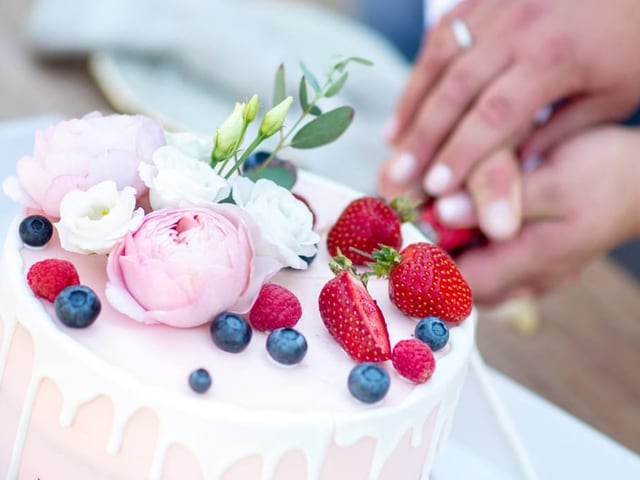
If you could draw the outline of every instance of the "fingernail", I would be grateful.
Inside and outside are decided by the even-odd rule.
[[[441,198],[436,203],[438,214],[445,223],[454,223],[462,221],[470,217],[473,211],[473,206],[469,195],[464,193],[456,194]]]
[[[394,140],[397,136],[399,123],[396,117],[391,117],[393,118],[388,119],[385,124],[383,130],[383,135],[386,141],[390,142]]]
[[[488,205],[482,215],[484,222],[484,227],[483,229],[488,236],[494,239],[505,239],[511,236],[517,228],[516,221],[510,202],[506,200],[499,200]]]
[[[416,161],[415,157],[411,154],[407,152],[404,152],[394,158],[388,172],[388,177],[393,183],[400,184],[406,184],[415,173]]]
[[[446,165],[439,164],[431,169],[426,178],[424,183],[424,187],[427,192],[432,195],[438,195],[445,191],[447,187],[448,187],[452,177],[452,170]]]

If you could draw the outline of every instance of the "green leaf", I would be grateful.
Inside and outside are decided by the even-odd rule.
[[[300,66],[307,80],[314,90],[315,92],[319,92],[320,90],[320,86],[316,78],[306,66],[303,62],[300,62]]]
[[[292,148],[306,149],[313,148],[327,144],[337,139],[349,126],[354,116],[354,111],[351,107],[343,106],[322,114],[302,127],[294,136],[290,144]]]
[[[302,76],[300,83],[299,90],[299,99],[302,110],[311,114],[311,115],[318,116],[322,114],[322,110],[316,105],[309,105],[308,101],[308,97],[306,83],[306,77]]]
[[[286,95],[285,78],[284,66],[282,63],[278,68],[276,72],[274,84],[273,95],[273,101],[272,106],[278,105],[280,103],[285,99]]]
[[[347,80],[348,76],[348,72],[344,71],[338,78],[327,90],[325,94],[326,98],[332,97],[339,93],[342,88]]]
[[[362,57],[339,57],[334,63],[332,68],[338,71],[342,71],[349,64],[347,63],[353,62],[368,66],[372,66],[373,62],[369,60]]]
[[[322,115],[323,112],[322,111],[317,105],[313,105],[315,106],[312,106],[309,112],[311,115],[318,116]]]
[[[309,107],[308,100],[307,90],[305,76],[302,76],[300,81],[299,90],[299,100],[302,111],[307,111]]]
[[[256,168],[246,172],[243,174],[254,181],[262,178],[271,180],[282,187],[290,190],[296,182],[297,175],[295,166],[290,162],[276,162],[275,160],[262,169]]]

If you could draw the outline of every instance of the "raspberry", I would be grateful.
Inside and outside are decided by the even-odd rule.
[[[60,291],[69,286],[79,284],[79,277],[74,265],[70,262],[65,260],[50,258],[34,263],[30,268],[27,274],[27,282],[31,289],[35,295],[53,302]]]
[[[257,299],[249,313],[249,321],[254,329],[261,331],[272,331],[278,328],[295,326],[302,314],[302,309],[299,301],[293,292],[277,284],[268,283],[263,285]]]
[[[392,351],[392,364],[400,375],[415,383],[423,383],[430,379],[435,369],[435,359],[432,351],[427,344],[417,339],[409,339],[398,342],[394,347]]]

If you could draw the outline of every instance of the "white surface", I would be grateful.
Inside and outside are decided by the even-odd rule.
[[[450,440],[437,461],[432,477],[433,480],[457,480],[469,478],[476,480],[508,480],[561,479],[600,480],[604,479],[625,480],[640,479],[640,457],[526,389],[484,365],[478,355],[474,361],[462,393]],[[49,115],[10,122],[0,123],[0,178],[13,173],[16,159],[31,151],[34,130],[43,128],[61,117]],[[18,207],[0,193],[0,238],[4,238],[8,222]]]

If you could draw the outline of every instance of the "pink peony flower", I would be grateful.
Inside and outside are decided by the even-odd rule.
[[[246,312],[250,309],[263,283],[283,267],[274,258],[255,254],[254,246],[259,239],[260,231],[251,218],[238,206],[231,204],[213,204],[209,206],[157,210],[147,215],[138,230],[127,235],[124,240],[115,246],[108,257],[106,295],[109,302],[119,311],[140,322],[151,324],[159,323],[177,327],[192,327],[204,324],[223,311]]]
[[[4,192],[15,201],[27,207],[42,210],[51,217],[58,218],[60,202],[66,193],[74,189],[85,190],[104,180],[113,180],[119,190],[127,186],[135,188],[138,196],[147,190],[139,176],[138,169],[140,163],[150,163],[152,154],[156,149],[165,144],[163,129],[157,122],[142,116],[115,115],[103,116],[97,111],[81,118],[61,122],[36,135],[33,154],[22,158],[17,162],[17,176],[8,178],[3,185]]]

